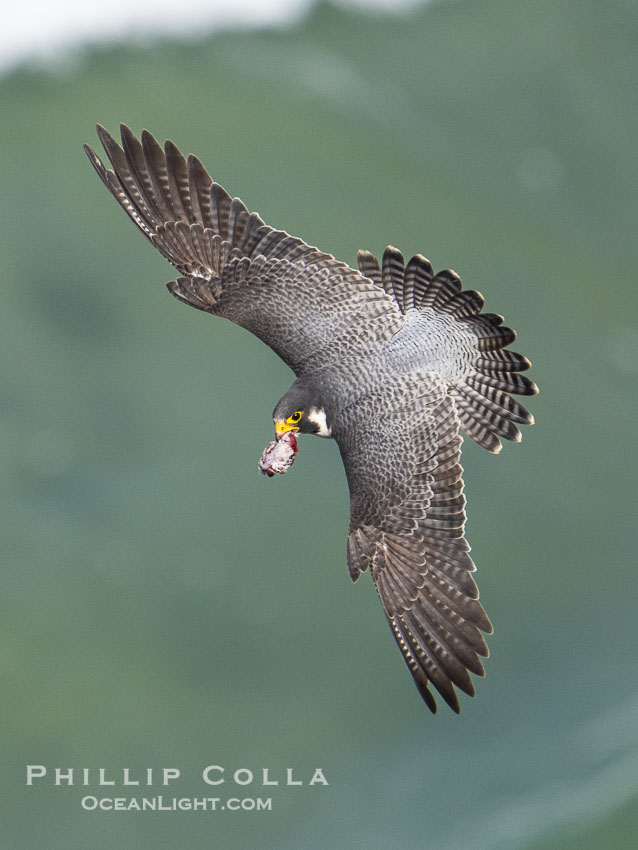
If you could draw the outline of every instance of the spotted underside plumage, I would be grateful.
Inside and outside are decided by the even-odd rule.
[[[90,147],[85,149],[100,178],[139,228],[181,274],[167,286],[180,301],[245,327],[269,345],[298,376],[287,396],[310,399],[340,449],[352,499],[347,561],[353,580],[369,568],[389,624],[424,701],[435,712],[431,683],[455,712],[460,710],[455,686],[473,696],[474,688],[469,673],[484,675],[481,659],[489,654],[482,634],[492,631],[471,574],[475,569],[464,534],[465,518],[459,429],[493,453],[501,450],[500,438],[520,441],[519,424],[532,424],[532,417],[510,394],[532,395],[538,388],[522,373],[530,361],[506,348],[516,337],[497,314],[481,313],[484,298],[476,291],[462,291],[460,278],[450,270],[435,275],[427,259],[418,254],[406,264],[399,250],[387,248],[381,264],[368,252],[360,252],[356,270],[283,231],[273,229],[212,180],[196,157],[185,158],[170,141],[162,148],[146,130],[139,140],[122,124],[120,145],[100,126],[97,130],[113,169],[107,169]]]

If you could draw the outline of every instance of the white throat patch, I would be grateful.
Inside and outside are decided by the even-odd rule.
[[[316,436],[327,438],[331,438],[331,429],[327,426],[325,410],[312,407],[308,413],[307,417],[310,422],[317,425],[319,429]]]

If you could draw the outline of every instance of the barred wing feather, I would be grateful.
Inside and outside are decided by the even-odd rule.
[[[213,181],[196,156],[185,158],[171,141],[163,147],[145,130],[139,141],[127,126],[121,125],[121,146],[99,125],[97,131],[113,169],[107,169],[93,150],[84,147],[100,178],[137,226],[182,275],[167,286],[178,299],[201,310],[223,316],[253,332],[277,352],[298,375],[331,363],[347,348],[350,354],[363,353],[390,338],[403,325],[403,318],[393,298],[357,270],[306,244],[303,240],[267,226],[256,213],[250,213],[240,199],[230,197],[223,188]],[[348,339],[348,330],[356,325],[358,331]]]
[[[351,493],[351,518],[348,542],[348,564],[353,580],[369,567],[388,621],[421,696],[433,712],[437,704],[429,688],[430,682],[456,713],[460,708],[455,686],[473,697],[474,689],[469,673],[485,675],[480,658],[489,655],[482,633],[492,633],[491,624],[478,600],[478,592],[471,574],[475,569],[464,534],[466,516],[460,456],[459,420],[444,381],[424,374],[415,379],[390,381],[383,391],[366,396],[348,414],[335,435],[341,451]]]

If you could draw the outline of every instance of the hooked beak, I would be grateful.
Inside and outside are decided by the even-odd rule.
[[[276,421],[275,424],[276,439],[279,440],[285,433],[290,432],[298,432],[299,428],[295,425],[291,425],[286,423],[282,421]]]

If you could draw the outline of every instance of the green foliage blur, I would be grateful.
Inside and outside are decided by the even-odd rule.
[[[638,687],[636,681],[636,494],[633,425],[638,415],[638,291],[635,284],[638,115],[635,106],[638,9],[628,0],[459,1],[431,4],[403,16],[379,17],[319,6],[301,23],[286,29],[94,50],[47,71],[23,68],[0,81],[0,247],[3,273],[1,438],[4,557],[1,667],[3,684],[3,848],[425,848],[429,850],[630,847],[638,827]],[[347,489],[335,444],[305,438],[294,469],[275,481],[258,476],[256,462],[272,433],[271,410],[293,378],[276,356],[242,329],[185,308],[162,288],[175,273],[135,229],[100,184],[82,150],[98,121],[115,133],[121,120],[197,154],[218,181],[268,221],[354,264],[358,247],[381,253],[387,244],[429,256],[436,269],[451,267],[520,333],[514,348],[531,358],[541,395],[529,401],[538,424],[496,458],[465,442],[468,527],[483,602],[495,626],[486,678],[456,718],[443,705],[433,718],[422,704],[392,639],[368,576],[352,587],[346,573]],[[117,790],[118,794],[273,797],[272,812],[87,813],[79,801],[110,789],[25,784],[26,764],[110,770],[179,767],[183,780],[176,786]],[[283,780],[288,766],[305,782],[321,766],[329,787],[206,787],[200,773],[209,764],[269,771]]]

